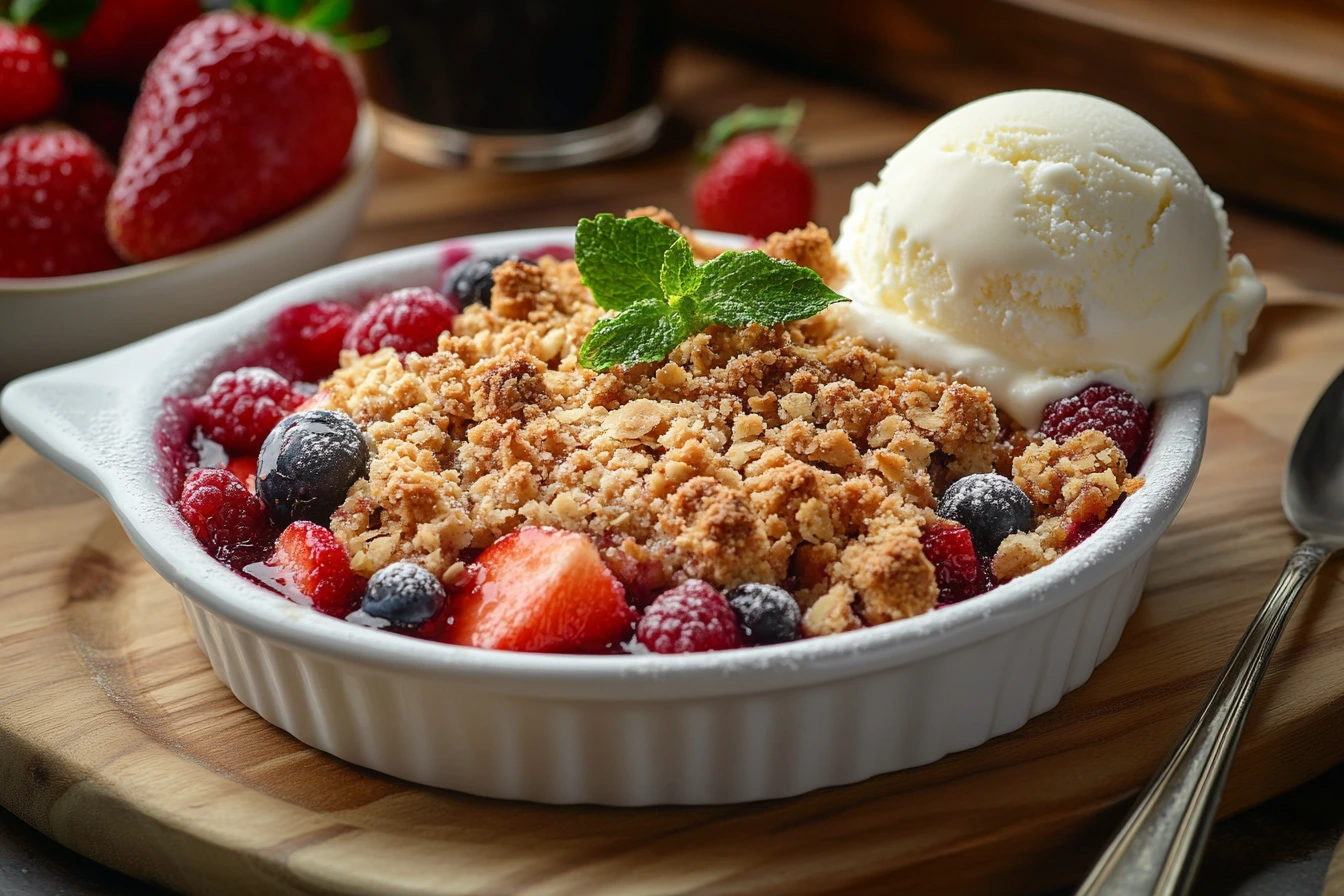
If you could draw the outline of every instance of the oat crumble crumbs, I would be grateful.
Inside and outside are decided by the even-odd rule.
[[[341,369],[322,385],[321,406],[346,412],[367,431],[372,447],[369,477],[354,484],[330,526],[364,576],[397,560],[412,560],[449,581],[462,569],[462,556],[525,524],[552,526],[591,534],[609,566],[634,594],[648,594],[689,578],[701,578],[722,589],[750,581],[785,585],[799,598],[805,635],[829,634],[916,615],[933,609],[939,588],[918,540],[946,483],[963,475],[1007,468],[1036,505],[1036,530],[1009,536],[993,559],[993,572],[1003,581],[1043,566],[1061,552],[1070,523],[1100,518],[1139,481],[1126,476],[1124,456],[1104,434],[1090,430],[1060,445],[1004,429],[987,390],[899,364],[892,356],[838,330],[828,313],[785,327],[712,328],[687,340],[662,362],[594,372],[577,365],[579,345],[603,312],[595,306],[573,262],[547,258],[534,265],[508,261],[496,269],[491,307],[469,306],[429,356],[343,352]],[[829,281],[842,275],[826,229],[813,226],[766,239],[763,251],[811,267]],[[684,231],[664,209],[632,210]],[[696,256],[707,259],[718,251],[691,237]]]

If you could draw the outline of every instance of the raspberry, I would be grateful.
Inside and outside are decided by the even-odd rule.
[[[375,300],[356,317],[345,337],[343,346],[364,355],[389,346],[402,354],[414,352],[425,356],[436,351],[439,334],[450,328],[456,313],[454,307],[444,296],[429,288],[419,287],[398,290]]]
[[[250,562],[263,554],[269,543],[270,529],[263,503],[228,469],[206,468],[193,471],[186,479],[178,504],[179,513],[208,552],[217,559],[236,565]]]
[[[293,390],[287,380],[268,368],[248,367],[218,375],[206,393],[194,401],[198,424],[206,437],[218,443],[232,455],[256,454],[265,438],[276,424],[304,401],[304,396]]]
[[[343,303],[321,301],[286,308],[271,323],[272,352],[286,360],[295,378],[305,381],[323,380],[339,365],[339,353],[346,335],[355,317],[354,309]]]
[[[637,641],[651,651],[664,654],[700,652],[743,647],[744,643],[732,607],[720,592],[702,580],[692,579],[665,592],[653,601],[639,621],[636,630]]]
[[[289,525],[280,535],[270,558],[263,563],[255,563],[245,568],[247,573],[302,603],[310,601],[314,608],[328,615],[344,617],[354,610],[365,586],[365,580],[350,569],[348,556],[345,549],[330,530],[309,521],[299,521]]]
[[[938,604],[956,603],[981,594],[991,586],[983,572],[970,531],[962,524],[939,519],[927,528],[921,538],[921,545],[927,558],[934,566],[939,591]]]
[[[1136,469],[1140,463],[1147,446],[1150,420],[1147,408],[1127,391],[1108,384],[1093,384],[1074,396],[1056,401],[1045,408],[1041,432],[1059,443],[1088,429],[1099,430],[1111,438],[1125,455],[1130,469]]]

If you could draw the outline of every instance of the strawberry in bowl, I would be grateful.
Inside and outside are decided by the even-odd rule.
[[[16,330],[29,336],[0,361],[0,383],[26,371],[81,357],[219,310],[263,289],[336,260],[357,224],[372,181],[377,137],[371,110],[363,106],[337,45],[348,35],[320,36],[303,6],[292,24],[281,17],[292,4],[264,5],[259,13],[201,12],[192,4],[161,0],[104,0],[88,6],[89,17],[55,17],[59,4],[24,4],[37,11],[20,25],[0,24],[0,121],[18,126],[0,139],[0,305]],[[38,65],[48,52],[66,65]]]

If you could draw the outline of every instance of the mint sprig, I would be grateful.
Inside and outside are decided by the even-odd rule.
[[[833,303],[847,300],[828,288],[814,271],[755,251],[728,251],[703,265],[697,265],[686,236],[647,217],[624,219],[605,214],[580,221],[576,231],[575,257],[584,285],[588,287],[599,307],[619,312],[616,317],[598,321],[580,348],[579,364],[594,370],[662,360],[685,339],[713,324],[738,327],[753,323],[771,326],[811,317]]]

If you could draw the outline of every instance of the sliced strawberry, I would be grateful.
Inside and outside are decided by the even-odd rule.
[[[305,520],[291,523],[282,533],[271,556],[267,561],[246,566],[244,571],[299,603],[310,603],[316,609],[328,615],[343,617],[356,609],[366,581],[350,569],[348,554],[328,529]]]
[[[573,652],[599,649],[629,637],[636,616],[626,601],[624,587],[608,570],[591,540],[583,535],[545,527],[524,527],[505,536],[486,549],[469,569],[448,601],[454,608],[454,623],[445,637],[450,643],[496,649],[538,652]]]

